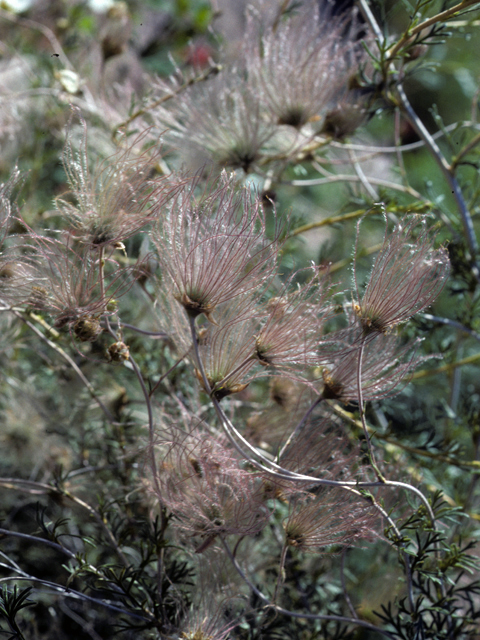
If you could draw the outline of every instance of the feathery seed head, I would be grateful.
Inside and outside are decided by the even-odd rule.
[[[219,306],[216,326],[208,325],[199,345],[199,352],[210,388],[213,394],[219,400],[227,396],[244,390],[255,376],[250,373],[257,362],[255,355],[255,330],[258,325],[254,303],[249,296],[243,296],[236,299],[235,303]],[[203,386],[203,379],[197,371],[197,376]]]
[[[304,11],[297,14],[292,13],[283,20],[265,28],[260,35],[257,15],[251,15],[245,43],[245,54],[249,80],[256,90],[270,118],[279,125],[289,125],[299,130],[310,121],[322,119],[327,110],[331,109],[347,83],[352,71],[351,61],[358,56],[358,48],[353,39],[344,38],[346,24],[344,20],[331,16],[327,7],[320,11],[312,6],[310,11]]]
[[[442,248],[433,250],[433,240],[425,226],[425,221],[418,216],[412,216],[404,225],[398,224],[390,235],[386,227],[383,245],[375,261],[363,295],[360,295],[355,272],[355,282],[357,294],[357,303],[353,306],[365,335],[373,335],[386,332],[393,327],[408,320],[412,316],[434,302],[446,283],[450,269],[447,252]],[[359,230],[360,222],[357,227],[357,244]]]
[[[31,265],[31,272],[28,282],[29,288],[28,303],[31,308],[50,314],[54,319],[54,326],[58,328],[69,325],[80,340],[94,340],[101,332],[98,319],[103,315],[114,312],[110,303],[123,295],[132,286],[128,276],[132,269],[121,268],[110,258],[104,260],[101,274],[99,262],[89,249],[82,245],[76,248],[72,247],[71,238],[67,238],[66,242],[44,236],[38,236],[32,232],[28,237],[30,243],[27,247],[30,252],[29,261]],[[104,277],[103,287],[100,281]]]
[[[349,545],[356,540],[370,534],[375,518],[373,511],[369,506],[353,499],[344,491],[335,489],[331,490],[323,489],[315,494],[304,494],[291,499],[290,512],[283,524],[287,545],[299,548],[303,552],[318,553],[322,548],[334,545]]]
[[[189,152],[191,158],[192,150],[198,154],[202,164],[206,161],[219,168],[238,169],[248,172],[268,148],[269,142],[275,131],[274,125],[263,118],[259,101],[254,90],[245,79],[245,71],[236,67],[227,67],[215,76],[193,86],[179,95],[165,107],[154,110],[153,115],[161,131],[167,128],[166,139]],[[171,92],[171,88],[163,87],[167,94]]]
[[[308,283],[290,292],[293,279],[299,276],[297,271],[288,280],[277,297],[270,298],[266,306],[266,319],[255,338],[255,354],[259,362],[265,367],[272,366],[276,372],[286,373],[295,370],[304,371],[306,367],[317,366],[321,361],[322,332],[325,322],[331,313],[331,308],[327,302],[329,290],[320,269],[314,266],[312,276]]]
[[[174,296],[190,316],[195,317],[203,313],[210,321],[216,306],[259,288],[272,277],[275,270],[278,250],[278,229],[273,240],[267,240],[265,233],[265,217],[259,201],[255,199],[245,190],[235,192],[233,180],[224,175],[220,185],[210,185],[199,197],[195,193],[199,179],[184,187],[173,200],[169,211],[160,225],[155,229],[153,238],[158,251],[158,257],[162,270],[163,286],[171,289]]]
[[[262,487],[257,476],[241,468],[240,464],[222,442],[193,433],[175,437],[175,442],[169,445],[167,451],[162,453],[158,466],[158,481],[161,491],[160,500],[177,518],[181,530],[210,542],[219,534],[228,534],[253,535],[261,530],[266,523],[268,513],[264,506]],[[205,548],[202,543],[199,552]]]
[[[417,350],[421,339],[412,343],[402,344],[398,336],[376,333],[365,343],[362,359],[361,374],[362,396],[365,401],[370,401],[394,395],[400,392],[409,381],[416,368],[428,358],[417,356]],[[323,369],[322,374],[324,387],[322,393],[324,399],[334,399],[347,403],[358,401],[358,371],[360,350],[359,345],[364,334],[363,327],[353,326],[337,338],[340,348],[337,356],[333,355],[330,363]]]
[[[125,240],[156,219],[166,203],[175,191],[177,187],[168,183],[165,177],[151,177],[160,156],[159,150],[139,151],[149,131],[140,134],[133,142],[124,140],[116,153],[98,164],[92,170],[88,158],[86,124],[78,109],[75,109],[84,130],[78,152],[72,142],[72,118],[70,123],[63,155],[63,162],[74,203],[64,198],[57,198],[56,203],[58,209],[72,227],[77,238],[93,249],[108,246],[121,249]]]

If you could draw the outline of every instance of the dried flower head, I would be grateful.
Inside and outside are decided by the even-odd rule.
[[[201,164],[205,164],[205,159],[220,168],[242,169],[247,173],[255,163],[267,150],[275,129],[272,123],[266,122],[262,116],[261,108],[255,92],[245,81],[244,74],[240,69],[229,67],[221,71],[218,75],[196,85],[178,95],[176,99],[168,102],[165,108],[157,108],[153,114],[159,127],[162,131],[167,127],[166,139],[186,150],[191,158],[192,151],[197,153]],[[162,90],[170,93],[171,89],[166,87]]]
[[[121,341],[117,341],[109,346],[107,350],[107,357],[109,361],[114,362],[120,363],[124,362],[129,359],[130,355],[129,348],[126,344]]]
[[[328,287],[324,276],[315,265],[312,270],[312,276],[309,282],[292,290],[292,280],[298,276],[298,271],[290,277],[278,296],[271,298],[267,303],[265,313],[266,319],[255,338],[255,354],[260,364],[266,367],[272,366],[276,373],[297,371],[305,373],[306,368],[322,363],[322,334],[325,322],[331,313],[331,308],[328,304]]]
[[[71,238],[65,242],[31,233],[29,237],[31,270],[28,283],[30,293],[27,302],[30,307],[48,314],[54,318],[54,326],[58,328],[68,325],[81,341],[94,341],[102,331],[99,320],[102,315],[111,315],[116,309],[115,301],[129,290],[132,282],[129,276],[129,269],[121,268],[111,259],[103,260],[101,266],[95,256],[86,246],[74,249],[71,244]]]
[[[428,358],[416,355],[421,339],[411,343],[403,344],[397,336],[377,334],[374,340],[367,341],[363,350],[361,368],[362,397],[364,401],[370,401],[394,395],[400,392],[409,381],[416,368]],[[332,357],[332,362],[323,369],[322,374],[324,387],[322,394],[325,399],[337,399],[344,403],[357,402],[359,397],[358,382],[358,372],[360,352],[359,346],[363,335],[363,329],[355,326],[343,333],[343,338],[338,341],[344,348],[339,351],[338,355]]]
[[[76,111],[83,128],[83,133],[77,152],[72,139],[72,123],[70,123],[63,155],[63,162],[74,203],[62,197],[55,200],[58,209],[75,231],[76,237],[92,248],[98,248],[106,246],[121,247],[124,241],[157,218],[176,187],[168,183],[165,177],[154,177],[154,168],[160,157],[159,150],[139,151],[149,132],[144,132],[132,141],[122,140],[119,149],[114,155],[104,160],[92,169],[89,164],[87,145],[87,126],[80,113]]]
[[[311,11],[293,12],[282,20],[269,27],[259,36],[258,19],[256,15],[251,16],[246,42],[245,53],[249,80],[255,88],[271,118],[278,124],[300,128],[314,119],[321,120],[327,110],[332,108],[336,99],[345,87],[352,70],[351,66],[358,54],[358,48],[353,39],[345,36],[346,21],[334,17],[325,5],[321,12],[316,6],[310,6]]]
[[[190,316],[195,317],[203,313],[209,318],[217,306],[247,292],[256,290],[272,277],[276,267],[276,258],[278,250],[278,230],[273,240],[268,240],[265,233],[265,219],[260,203],[245,190],[235,191],[233,180],[224,175],[221,184],[208,187],[199,197],[195,193],[199,180],[187,185],[174,198],[168,213],[154,231],[153,238],[158,251],[158,257],[162,270],[163,286],[172,289],[174,297],[180,302]]]
[[[283,524],[285,532],[286,544],[306,552],[314,553],[332,545],[350,545],[355,541],[370,534],[377,515],[369,504],[360,502],[360,499],[340,489],[327,489],[323,488],[314,494],[305,494],[291,499],[289,514]]]
[[[425,220],[417,216],[412,216],[404,225],[398,224],[390,235],[386,227],[383,245],[375,261],[363,295],[360,295],[355,271],[355,283],[358,302],[353,306],[363,329],[364,335],[373,335],[386,332],[391,328],[406,321],[413,315],[432,304],[443,288],[449,275],[450,267],[447,251],[442,248],[433,250],[433,240],[425,225]],[[357,227],[357,245],[358,241],[359,223]]]
[[[244,390],[253,377],[250,373],[258,361],[255,355],[255,332],[258,322],[253,301],[247,296],[237,297],[233,304],[220,306],[216,318],[216,326],[210,325],[204,328],[199,346],[200,356],[212,394],[219,400],[225,397]],[[196,374],[203,387],[204,383],[200,372]]]
[[[200,536],[203,541],[196,551],[202,552],[219,534],[230,534],[253,535],[259,532],[267,522],[268,512],[264,506],[261,484],[257,476],[241,468],[239,462],[221,441],[200,435],[176,433],[166,451],[159,450],[157,466],[160,491],[159,499],[175,516],[180,529],[194,536]]]

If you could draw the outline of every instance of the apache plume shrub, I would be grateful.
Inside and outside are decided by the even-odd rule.
[[[28,33],[29,52],[17,57],[31,73],[27,92],[42,122],[30,122],[36,149],[17,146],[20,167],[32,160],[30,172],[12,168],[0,188],[0,402],[1,492],[0,632],[22,640],[36,636],[149,640],[248,640],[372,638],[462,640],[475,636],[480,613],[477,563],[473,555],[478,504],[478,388],[479,292],[477,232],[480,195],[474,171],[479,162],[474,103],[461,125],[442,127],[446,158],[410,106],[401,82],[411,74],[416,46],[439,41],[471,1],[435,14],[433,2],[418,3],[405,32],[394,37],[374,22],[378,5],[360,0],[349,14],[325,0],[250,1],[237,42],[212,38],[219,16],[196,3],[184,3],[160,36],[153,15],[130,14],[127,5],[113,7],[90,52],[82,45],[97,19],[84,3],[60,3],[53,16],[47,3],[36,3],[22,16],[0,9],[1,79],[9,53],[21,45],[8,31]],[[180,46],[172,79],[144,77],[148,93],[125,102],[126,86],[108,87],[109,67],[141,62],[164,38]],[[435,194],[411,180],[411,145],[403,143],[405,118],[422,137],[418,144],[436,160]],[[209,53],[202,66],[181,52],[186,36]],[[108,150],[93,160],[92,132],[100,132]],[[155,36],[119,33],[136,23],[154,28]],[[364,255],[374,254],[369,276],[362,276]],[[353,244],[353,288],[345,274]],[[15,95],[8,90],[8,120],[15,115]],[[42,61],[29,66],[35,46]]]

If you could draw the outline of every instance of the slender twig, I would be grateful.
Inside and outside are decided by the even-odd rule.
[[[127,119],[118,125],[114,135],[119,131],[126,128],[136,119],[144,115],[148,112],[154,109],[177,96],[189,87],[195,84],[205,81],[212,75],[218,73],[222,67],[213,63],[208,69],[199,75],[191,78],[187,80],[176,88],[155,101],[137,110]]]
[[[76,557],[75,554],[61,545],[50,540],[31,535],[0,528],[0,536],[4,535],[7,536],[14,537],[31,541],[31,542],[44,544],[61,552],[67,555],[73,559]]]
[[[426,313],[423,313],[418,315],[426,320],[427,320],[441,324],[447,325],[466,333],[480,341],[480,334],[472,329],[469,328],[457,321],[447,318],[445,318]]]
[[[39,584],[43,586],[52,589],[54,592],[62,594],[63,596],[79,600],[84,600],[131,617],[144,621],[151,622],[154,616],[149,617],[143,616],[111,603],[105,600],[101,600],[56,583],[27,575],[20,576],[9,576],[11,577],[0,578],[0,584],[10,582],[26,581]]]
[[[161,491],[158,482],[158,477],[154,446],[155,444],[155,433],[153,413],[150,395],[147,389],[141,372],[134,358],[130,354],[129,360],[134,370],[141,388],[144,397],[147,410],[149,439],[150,459],[151,468],[158,495],[161,495]]]
[[[365,174],[357,159],[353,150],[349,150],[348,152],[351,163],[359,180],[362,184],[367,192],[374,201],[378,201],[379,196],[371,184],[371,180],[365,176]]]
[[[129,360],[132,365],[143,393],[147,410],[148,420],[149,446],[149,458],[154,485],[158,496],[162,496],[162,491],[160,486],[155,453],[155,429],[151,399],[141,372],[137,364],[130,354]],[[162,528],[166,528],[167,524],[166,516],[163,509],[161,509],[161,524]]]
[[[480,360],[480,354],[474,354],[474,355],[466,357],[458,361],[446,364],[431,370],[422,370],[414,373],[411,379],[419,379],[439,374],[440,373],[449,372],[453,371],[457,367],[472,364]]]
[[[303,225],[293,230],[286,236],[286,240],[311,230],[325,226],[333,225],[339,223],[371,214],[376,213],[375,207],[367,210],[366,209],[362,209],[336,216],[330,216],[320,221]]]
[[[348,548],[344,547],[342,551],[340,568],[340,572],[343,595],[349,609],[353,618],[358,619],[358,616],[356,612],[350,597],[347,590],[345,576],[345,561]]]
[[[384,153],[389,154],[395,154],[399,151],[404,152],[412,151],[421,148],[425,146],[425,140],[420,140],[415,142],[403,145],[395,146],[376,146],[364,144],[347,143],[332,141],[329,145],[335,148],[365,152],[371,152],[380,154]],[[479,129],[480,124],[472,120],[470,121],[463,121],[455,122],[445,126],[443,129],[430,135],[435,140],[444,136],[448,133],[461,127]]]
[[[447,10],[443,11],[407,30],[405,34],[388,50],[388,58],[392,60],[413,37],[437,23],[446,21],[453,16],[473,5],[478,4],[478,0],[463,0],[463,1]]]
[[[281,181],[281,184],[287,184],[293,186],[313,186],[333,183],[336,182],[361,182],[361,181],[358,175],[346,174],[331,174],[331,176],[326,177],[301,180]],[[411,187],[385,180],[368,176],[364,176],[364,179],[372,184],[392,189],[410,195],[418,200],[425,200],[420,193]]]

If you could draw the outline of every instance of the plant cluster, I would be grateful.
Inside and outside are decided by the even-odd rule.
[[[169,75],[145,76],[143,87],[134,85],[141,62],[140,36],[128,36],[142,6],[114,2],[100,24],[84,22],[89,9],[66,1],[62,18],[33,3],[25,17],[2,8],[0,18],[45,39],[57,49],[48,64],[59,64],[49,87],[32,86],[30,102],[5,81],[0,136],[21,156],[35,153],[33,140],[14,141],[23,124],[37,112],[56,123],[55,181],[42,185],[34,172],[12,162],[0,187],[0,300],[2,387],[0,554],[0,634],[19,639],[67,637],[73,623],[78,640],[119,637],[174,640],[388,638],[396,640],[477,638],[480,608],[475,522],[478,518],[479,388],[472,366],[479,358],[478,176],[468,173],[478,165],[478,91],[473,98],[471,124],[438,129],[455,151],[446,156],[413,108],[404,87],[431,45],[446,36],[447,21],[475,17],[470,0],[452,7],[431,1],[411,5],[408,26],[394,38],[380,20],[382,4],[361,0],[352,8],[325,1],[248,2],[236,44],[219,44],[221,17],[213,4],[202,23],[201,5],[187,3],[169,15],[165,49],[178,39],[180,61]],[[427,165],[451,201],[414,184],[406,159],[412,146],[426,149]],[[358,186],[344,194],[339,215],[311,215],[331,201],[314,190],[335,183]],[[392,148],[365,143],[368,129],[384,117],[395,133]],[[91,45],[91,70],[78,71],[68,54]],[[324,228],[341,231],[326,257]],[[384,154],[382,177],[370,176],[376,154]],[[418,142],[403,144],[401,126],[417,131]],[[123,83],[111,80],[117,62],[127,69]],[[309,248],[298,241],[319,231]],[[187,20],[192,44],[183,47]],[[66,37],[66,26],[73,28],[75,46]]]

